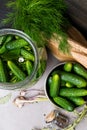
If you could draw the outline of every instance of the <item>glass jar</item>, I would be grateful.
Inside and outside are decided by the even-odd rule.
[[[47,55],[46,50],[43,46],[43,48],[38,48],[36,45],[28,35],[23,32],[19,30],[7,28],[8,29],[0,29],[0,36],[1,40],[0,41],[0,49],[1,49],[4,43],[5,42],[1,42],[4,41],[3,38],[4,37],[9,35],[10,36],[15,36],[16,39],[20,38],[27,42],[28,43],[27,48],[29,44],[29,46],[32,50],[32,52],[34,56],[33,67],[32,72],[31,74],[26,76],[24,79],[20,80],[19,80],[16,82],[12,82],[12,80],[10,80],[5,82],[0,81],[0,89],[12,90],[19,89],[29,88],[30,87],[37,82],[44,72],[46,67]],[[3,62],[8,62],[9,58],[6,56],[8,55],[11,50],[9,48],[7,52],[7,49],[6,51],[1,53],[0,55],[0,59],[4,59],[3,58],[5,54],[5,59],[6,61],[3,60]],[[25,62],[25,59],[23,57],[19,56],[18,60],[20,59],[19,63],[20,62]],[[9,73],[9,77],[10,79],[10,76],[14,74],[14,69],[13,71],[10,75]],[[12,58],[10,59],[13,60],[12,63],[14,60],[15,54],[13,53],[14,54]],[[16,72],[19,70],[15,70],[17,75],[19,73],[21,72]],[[7,47],[7,44],[9,41],[6,43],[5,43]],[[14,76],[14,77],[18,77],[16,76],[18,75]],[[9,43],[12,44],[12,42]],[[17,49],[18,48],[14,49],[17,50]],[[7,72],[8,74],[9,72],[9,71]],[[17,58],[16,61],[17,63]],[[14,50],[13,48],[12,50]],[[14,66],[13,68],[15,68]],[[24,68],[26,68],[25,66]],[[7,60],[6,58],[7,57]],[[6,64],[7,66],[7,63]]]

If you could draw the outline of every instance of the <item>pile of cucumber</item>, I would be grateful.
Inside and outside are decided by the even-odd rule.
[[[51,101],[58,106],[68,111],[72,111],[77,107],[82,105],[86,103],[87,89],[87,70],[80,64],[76,62],[65,62],[64,64],[60,65],[54,69],[52,71],[49,75],[47,81],[46,87],[48,95]]]
[[[33,70],[34,66],[35,56],[32,48],[27,41],[26,41],[22,38],[18,36],[10,35],[5,35],[0,37],[0,82],[4,82],[15,83],[23,80],[28,76],[30,76]],[[44,61],[40,60],[40,64],[35,78],[38,78],[42,73],[43,71],[42,64],[45,68],[46,62],[47,61]]]

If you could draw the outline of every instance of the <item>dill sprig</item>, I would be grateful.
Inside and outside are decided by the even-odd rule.
[[[7,3],[8,8],[12,9],[11,10],[11,12],[7,14],[7,18],[6,18],[2,21],[6,24],[10,23],[12,26],[12,27],[23,31],[29,35],[32,39],[34,41],[35,41],[38,46],[42,46],[46,45],[48,40],[54,35],[52,34],[57,34],[62,37],[61,41],[60,42],[60,49],[64,51],[66,51],[67,47],[67,40],[66,29],[68,24],[68,20],[64,17],[67,8],[65,3],[64,0],[14,0],[16,1],[11,1]]]

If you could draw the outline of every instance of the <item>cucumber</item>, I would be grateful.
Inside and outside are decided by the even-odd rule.
[[[72,83],[68,82],[66,82],[65,86],[69,88],[75,87],[74,86]]]
[[[6,77],[4,68],[2,60],[0,58],[0,82],[6,82]]]
[[[28,45],[28,42],[23,39],[18,39],[16,40],[12,40],[14,41],[7,42],[6,47],[9,51],[10,50],[20,48],[26,46],[24,45]]]
[[[5,39],[3,43],[11,42],[13,38],[13,35],[6,35],[6,38],[3,39]]]
[[[0,48],[0,54],[4,54],[2,53],[6,52],[7,48],[6,50],[6,43],[12,40],[13,37],[9,35],[7,35],[3,37],[2,44],[3,44]]]
[[[82,98],[84,97],[68,97],[68,99],[74,103],[76,104],[74,105],[80,106],[86,103],[86,101]]]
[[[74,109],[74,105],[67,100],[67,99],[60,97],[54,97],[53,100],[56,104],[68,111],[73,111]]]
[[[0,36],[0,45],[2,45],[3,40],[4,36]]]
[[[6,50],[5,44],[3,44],[0,48],[0,54],[3,54]]]
[[[51,97],[55,97],[58,96],[60,85],[60,78],[58,74],[56,74],[52,76],[52,80],[50,85],[49,88],[49,94]]]
[[[76,62],[73,66],[74,72],[83,77],[87,79],[87,70],[81,65],[77,63]]]
[[[50,86],[52,82],[52,76],[50,76],[47,81],[47,85]]]
[[[17,68],[16,64],[11,61],[7,61],[8,66],[11,70],[15,76],[17,76],[20,80],[24,80],[26,77],[25,73],[18,67]]]
[[[66,97],[71,96],[75,97],[80,96],[87,96],[87,90],[86,89],[72,88],[61,88],[60,90],[60,94],[59,92],[60,96],[62,96]]]
[[[68,82],[69,82],[74,85],[75,85],[79,88],[86,87],[87,85],[87,81],[83,78],[82,77],[72,73],[61,71],[59,72],[61,79],[62,80]]]
[[[0,45],[2,45],[5,41],[7,36],[0,36]]]
[[[71,72],[73,65],[71,62],[68,62],[64,64],[64,70],[68,72]]]
[[[26,69],[29,76],[32,72],[33,68],[33,67],[32,63],[28,60],[24,63],[26,64]]]
[[[21,55],[26,59],[30,60],[34,62],[35,57],[34,56],[34,55],[25,49],[23,48],[21,48]]]
[[[15,49],[13,50],[9,50],[7,53],[7,51],[3,53],[5,54],[1,55],[1,58],[4,58],[2,59],[6,61],[9,60],[18,59],[20,55],[20,49]]]

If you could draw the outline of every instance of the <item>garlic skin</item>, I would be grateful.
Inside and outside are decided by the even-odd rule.
[[[46,120],[46,123],[48,123],[54,120],[55,118],[55,113],[56,112],[52,111],[46,116],[45,122]]]

